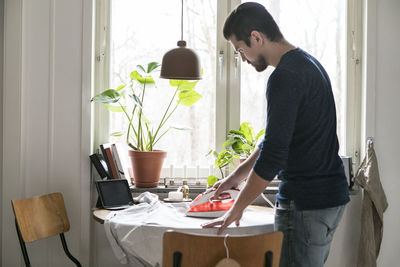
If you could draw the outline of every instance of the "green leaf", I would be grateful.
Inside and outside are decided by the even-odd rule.
[[[243,122],[240,126],[240,130],[243,134],[249,144],[251,144],[253,142],[254,138],[254,132],[253,128],[249,122]]]
[[[214,185],[218,180],[218,178],[216,176],[212,175],[211,175],[207,177],[207,187],[210,187]]]
[[[239,143],[235,143],[232,147],[233,150],[238,154],[248,153],[248,152],[253,150],[254,148],[254,147],[246,143],[241,143],[237,142]]]
[[[187,91],[178,93],[178,101],[177,99],[178,104],[180,104],[188,107],[192,105],[198,101],[202,96],[194,90],[189,90],[191,91]]]
[[[135,70],[136,71],[132,71],[130,74],[131,81],[132,80],[141,81],[143,80],[144,82],[144,79],[140,73],[139,75],[139,72]]]
[[[103,105],[105,105],[106,109],[112,112],[123,112],[123,108],[119,105],[114,105],[106,103]],[[123,107],[126,109],[126,106]]]
[[[185,81],[186,80],[178,80],[170,79],[169,81],[170,85],[174,87],[178,87],[179,85]]]
[[[120,91],[124,88],[125,88],[126,85],[121,85],[117,87],[116,91]]]
[[[179,87],[177,88],[179,91],[192,90],[198,82],[198,80],[196,81],[190,82],[186,80],[170,80],[170,85],[174,87]]]
[[[157,62],[152,62],[148,64],[147,69],[147,73],[150,73],[159,67],[161,65]]]
[[[100,103],[117,103],[121,96],[119,92],[113,89],[109,89],[93,97],[91,101],[97,102]]]
[[[192,130],[194,129],[190,127],[180,126],[170,126],[170,128],[177,130],[181,130],[185,131]]]
[[[232,146],[232,151],[233,149],[236,154],[240,154],[244,153],[244,143],[242,142],[235,142]]]
[[[215,159],[217,159],[219,154],[215,151],[213,151],[213,156],[214,154]]]
[[[207,157],[208,156],[212,153],[213,153],[213,152],[212,148],[205,156]]]
[[[228,134],[228,136],[233,135],[240,135],[244,137],[244,135],[242,131],[238,130],[230,130]]]
[[[146,73],[146,71],[142,65],[137,65],[137,68],[144,73]]]
[[[242,135],[244,134],[239,133],[241,134],[231,133],[233,131],[230,131],[229,135],[228,133],[228,138],[236,140],[238,142],[247,143],[247,139]]]
[[[178,87],[178,89],[179,91],[192,90],[198,82],[199,81],[188,82],[190,81],[183,80],[181,84]]]
[[[110,136],[119,137],[124,135],[124,132],[120,131],[121,132],[115,132],[110,134]]]
[[[254,146],[247,144],[243,144],[242,149],[246,151],[253,151],[254,150]]]
[[[215,162],[215,167],[222,168],[232,162],[233,160],[232,152],[229,150],[224,150],[220,153],[219,153],[218,157]]]
[[[135,80],[142,84],[154,84],[154,79],[150,76],[144,77],[137,72],[138,71],[133,71],[132,73],[131,71],[130,78],[133,80]]]
[[[127,90],[126,85],[121,85],[117,87],[116,91],[118,91],[121,97],[125,98],[125,95]]]
[[[255,138],[256,140],[260,137],[264,135],[265,135],[265,129],[262,129],[256,136]]]
[[[213,156],[214,160],[218,158],[218,153],[214,150],[211,149],[206,155],[207,157],[211,155]]]
[[[238,141],[234,139],[229,139],[227,140],[223,143],[222,148],[225,149],[230,147]]]
[[[135,94],[130,94],[129,96],[134,100],[135,104],[139,106],[141,109],[142,107],[142,102],[140,98]]]

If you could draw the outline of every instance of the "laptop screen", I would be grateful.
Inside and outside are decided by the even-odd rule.
[[[96,181],[96,185],[102,204],[104,208],[110,208],[127,205],[133,205],[133,201],[132,197],[127,180],[125,179],[117,179],[113,180]]]

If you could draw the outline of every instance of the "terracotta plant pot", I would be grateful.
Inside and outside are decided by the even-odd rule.
[[[144,188],[157,187],[159,183],[160,177],[161,172],[164,160],[166,156],[167,152],[158,150],[146,152],[129,149],[128,152],[132,165],[134,179],[136,187]]]

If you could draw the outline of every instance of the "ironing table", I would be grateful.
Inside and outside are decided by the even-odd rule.
[[[150,197],[145,202],[121,211],[112,211],[98,210],[93,213],[94,218],[99,222],[104,221],[104,227],[108,240],[117,259],[123,264],[127,264],[130,266],[161,266],[162,254],[162,241],[164,232],[168,230],[208,235],[216,235],[217,228],[210,228],[202,229],[201,224],[211,220],[210,218],[197,218],[185,216],[185,212],[189,207],[190,203],[185,202],[175,203],[166,203]],[[238,228],[234,223],[226,229],[224,233],[232,236],[260,234],[273,231],[274,218],[273,209],[259,206],[249,206],[244,212]]]

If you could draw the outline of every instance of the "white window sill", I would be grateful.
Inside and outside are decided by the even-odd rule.
[[[178,189],[179,185],[175,185],[171,186],[167,185],[168,186],[162,185],[157,186],[159,187],[147,188],[138,188],[134,186],[130,187],[132,193],[139,193],[148,191],[149,192],[157,194],[162,193],[167,193],[172,191],[176,191]],[[190,193],[201,193],[205,191],[206,190],[206,186],[201,186],[189,185],[190,191]],[[275,194],[279,191],[277,186],[269,186],[271,187],[267,187],[264,191],[264,194]]]

